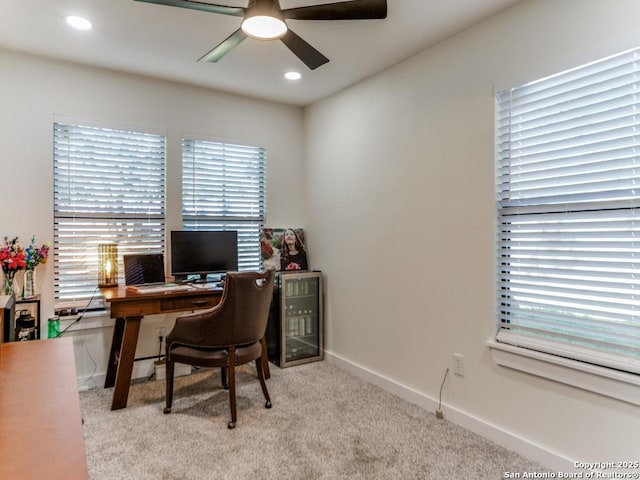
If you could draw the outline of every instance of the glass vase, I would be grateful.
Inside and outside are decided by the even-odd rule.
[[[36,295],[36,273],[35,269],[31,269],[25,270],[24,279],[23,298],[28,298],[32,297]]]
[[[15,271],[11,271],[7,272],[4,272],[2,288],[2,295],[11,295],[15,296],[15,286],[14,282],[15,276]]]

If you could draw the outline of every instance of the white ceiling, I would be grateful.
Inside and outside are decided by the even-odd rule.
[[[306,105],[385,69],[518,1],[514,0],[388,0],[388,18],[383,20],[337,21],[311,21],[291,20],[287,22],[290,28],[331,60],[312,72],[279,41],[260,41],[248,38],[217,63],[197,62],[200,57],[239,28],[241,18],[129,0],[0,0],[0,47],[74,62],[161,78],[296,105]],[[64,20],[67,15],[83,15],[93,23],[93,29],[86,32],[71,29]],[[282,9],[329,2],[326,0],[281,0]],[[247,7],[247,0],[206,0],[210,3]],[[302,72],[303,78],[295,82],[284,80],[283,75],[288,69]]]

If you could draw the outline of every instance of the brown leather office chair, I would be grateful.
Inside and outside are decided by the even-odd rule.
[[[255,360],[258,377],[266,401],[265,408],[271,408],[271,402],[266,386],[263,365],[264,344],[263,343],[273,291],[274,271],[270,270],[264,273],[248,272],[227,274],[221,301],[217,306],[205,312],[177,318],[174,328],[166,337],[166,406],[163,413],[170,413],[172,405],[174,368],[175,362],[206,367],[220,367],[222,371],[222,382],[224,387],[229,389],[231,420],[228,424],[228,428],[234,428],[237,420],[236,405],[236,388],[235,367]]]

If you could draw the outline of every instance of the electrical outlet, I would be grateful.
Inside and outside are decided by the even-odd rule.
[[[461,376],[464,376],[464,357],[463,355],[458,353],[454,353],[453,356],[453,368],[454,374]]]
[[[164,337],[165,335],[165,327],[157,327],[156,330],[157,336],[160,337]]]

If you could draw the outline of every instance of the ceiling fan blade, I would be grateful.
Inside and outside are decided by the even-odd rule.
[[[219,60],[244,40],[248,36],[240,29],[238,29],[226,39],[200,58],[198,61],[216,62]]]
[[[321,53],[296,34],[290,29],[288,29],[286,34],[282,37],[280,39],[294,54],[312,70],[313,70],[330,61]]]
[[[213,4],[191,0],[134,0],[136,1],[185,8],[189,9],[221,14],[236,16],[243,16],[245,9],[241,7],[233,7]]]
[[[286,19],[307,20],[349,20],[382,19],[387,17],[387,0],[353,0],[355,1],[340,2],[300,7],[281,10]]]

